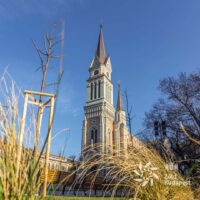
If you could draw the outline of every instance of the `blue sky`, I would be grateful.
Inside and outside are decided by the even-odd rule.
[[[8,0],[6,1],[0,1],[0,74],[7,65],[10,73],[22,89],[38,89],[39,77],[40,72],[34,72],[39,63],[39,61],[31,41],[31,37],[35,39],[39,45],[42,45],[42,37],[50,28],[52,23],[56,20],[62,18],[65,22],[64,75],[61,87],[61,92],[54,128],[54,133],[65,128],[70,128],[70,134],[66,133],[62,133],[55,138],[52,142],[52,153],[58,153],[63,145],[66,137],[68,142],[66,154],[69,155],[76,154],[80,151],[81,137],[81,131],[83,115],[83,107],[85,102],[86,92],[86,80],[88,77],[88,69],[95,52],[99,30],[99,24],[103,23],[104,38],[106,50],[110,55],[113,69],[113,82],[115,90],[114,95],[115,101],[117,93],[117,81],[120,80],[122,90],[127,88],[130,95],[130,100],[133,106],[134,119],[132,124],[135,134],[144,129],[142,125],[145,112],[149,110],[154,102],[161,96],[157,88],[160,79],[170,76],[176,76],[181,72],[192,72],[200,69],[200,0],[195,0],[191,1],[187,0],[103,0],[41,0],[36,1],[32,0],[28,1],[22,0]],[[54,77],[55,69],[49,70],[49,77]]]

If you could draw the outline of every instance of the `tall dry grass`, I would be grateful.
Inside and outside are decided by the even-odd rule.
[[[39,162],[40,156],[34,161],[33,159],[32,150],[30,149],[31,143],[33,140],[33,136],[35,124],[34,125],[35,120],[30,111],[29,116],[29,121],[27,118],[25,129],[25,134],[23,144],[22,153],[20,159],[19,172],[17,169],[17,161],[19,146],[19,136],[21,125],[21,116],[20,116],[23,99],[23,95],[20,90],[10,76],[6,70],[0,78],[0,199],[10,200],[13,199],[35,199],[41,185],[40,181],[39,174],[42,170],[42,167]]]
[[[147,148],[143,143],[136,139],[134,143],[125,154],[125,150],[122,150],[120,154],[117,152],[109,151],[113,153],[99,153],[99,151],[92,147],[87,148],[84,152],[84,157],[82,163],[78,169],[79,177],[75,182],[74,186],[78,184],[86,184],[86,179],[90,177],[90,182],[89,186],[91,195],[94,187],[97,182],[101,183],[101,189],[103,192],[103,196],[109,196],[113,199],[116,195],[118,190],[118,196],[124,196],[130,199],[139,200],[193,200],[193,194],[186,181],[176,170],[170,170],[166,168],[166,164],[156,152],[152,149]],[[103,181],[99,181],[99,177],[103,177]]]

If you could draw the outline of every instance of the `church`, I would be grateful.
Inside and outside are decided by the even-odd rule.
[[[82,131],[82,151],[87,148],[91,148],[98,144],[98,148],[101,153],[114,152],[118,154],[125,150],[127,150],[129,145],[132,144],[133,138],[128,129],[126,122],[126,113],[123,105],[121,93],[120,89],[120,85],[118,83],[118,93],[116,109],[113,103],[113,93],[112,72],[112,68],[110,56],[106,54],[104,43],[102,26],[100,26],[100,30],[96,52],[94,57],[89,68],[89,77],[87,81],[87,93],[86,102],[84,108],[84,117]]]

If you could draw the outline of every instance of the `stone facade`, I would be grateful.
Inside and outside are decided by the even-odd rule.
[[[120,91],[120,85],[118,88],[118,97],[117,106],[118,107],[114,108],[113,103],[113,85],[111,77],[112,77],[112,67],[110,57],[106,55],[104,45],[102,27],[100,30],[98,44],[96,52],[89,69],[89,78],[87,81],[87,94],[86,103],[84,108],[85,116],[83,121],[82,136],[82,150],[93,147],[98,144],[100,152],[104,153],[112,151],[119,153],[127,149],[132,137],[128,130],[126,123],[126,114],[123,107],[122,99]]]

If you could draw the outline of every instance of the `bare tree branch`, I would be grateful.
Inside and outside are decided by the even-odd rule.
[[[199,145],[200,145],[200,141],[191,136],[191,133],[190,135],[181,121],[180,124],[182,130],[187,137],[193,142]]]

